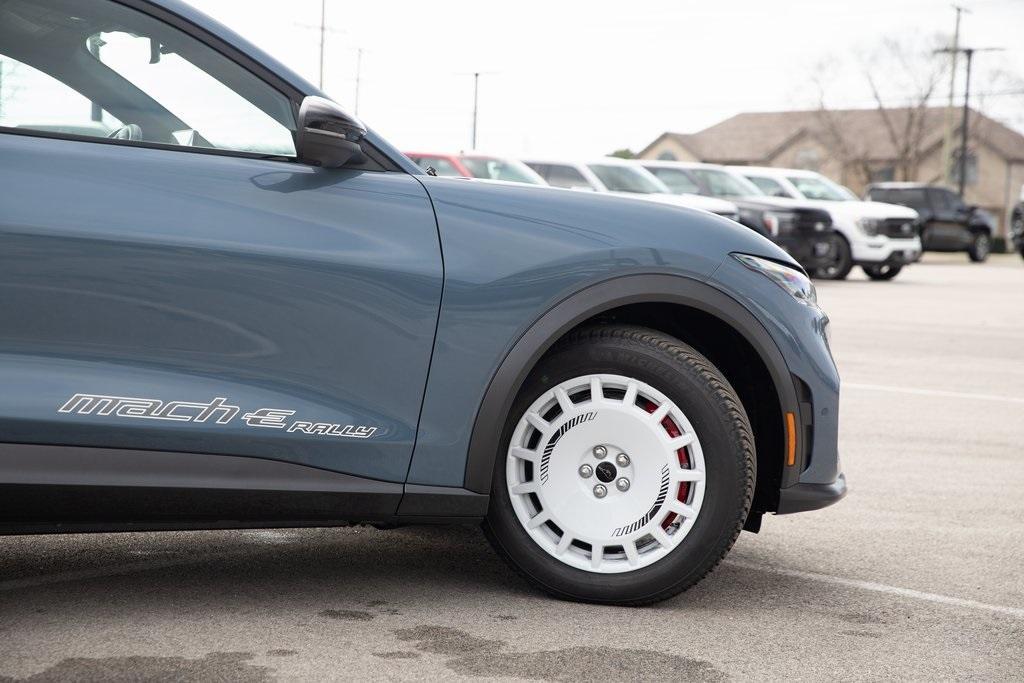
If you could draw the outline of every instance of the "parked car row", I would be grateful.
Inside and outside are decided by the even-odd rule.
[[[733,167],[675,161],[604,159],[586,162],[543,159],[514,160],[472,153],[459,155],[410,153],[409,157],[434,174],[550,185],[559,188],[616,194],[706,210],[734,220],[767,237],[791,254],[810,274],[823,279],[845,279],[854,266],[860,266],[872,280],[888,280],[896,276],[904,266],[919,259],[922,251],[918,210],[904,201],[885,202],[880,196],[864,202],[847,189],[814,172],[775,168]],[[971,258],[986,256],[992,233],[988,232],[989,241],[976,240]],[[930,244],[943,245],[938,230],[929,233]]]
[[[966,252],[971,261],[982,262],[989,257],[996,232],[996,218],[980,207],[968,205],[954,192],[944,187],[910,182],[871,183],[863,200],[849,189],[814,171],[770,167],[724,166],[703,163],[653,160],[626,160],[609,157],[587,162],[539,159],[518,160],[481,154],[439,154],[407,153],[419,166],[441,176],[454,176],[525,183],[635,197],[709,211],[734,220],[772,239],[790,253],[811,275],[824,279],[845,279],[854,267],[859,265],[872,280],[891,280],[907,265],[919,260],[923,251]],[[1024,257],[1024,187],[1020,201],[1011,213],[1010,246]]]

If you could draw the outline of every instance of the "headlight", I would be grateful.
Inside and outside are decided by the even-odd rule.
[[[876,236],[881,228],[883,222],[881,219],[873,218],[861,218],[856,221],[856,223],[859,229],[867,236]]]
[[[762,217],[762,221],[765,227],[765,228],[772,237],[777,237],[779,233],[779,228],[780,222],[779,218],[775,213],[765,212]]]
[[[764,275],[781,287],[802,303],[809,306],[817,307],[816,290],[810,279],[797,269],[782,265],[774,261],[745,254],[731,254],[735,258],[748,268]]]

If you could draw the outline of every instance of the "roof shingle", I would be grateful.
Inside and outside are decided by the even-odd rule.
[[[801,135],[813,135],[829,145],[832,138],[829,128],[842,131],[843,138],[857,156],[866,160],[892,160],[898,156],[885,124],[881,110],[873,109],[829,110],[832,126],[828,125],[821,110],[741,113],[694,134],[664,134],[690,150],[702,160],[717,163],[768,163],[775,154]],[[972,109],[970,124],[973,136],[989,145],[1005,158],[1017,161],[1024,160],[1024,135]],[[943,106],[924,109],[921,152],[941,143],[946,110]],[[886,109],[895,129],[902,134],[912,110],[908,108]],[[954,121],[958,127],[960,119],[959,110]]]

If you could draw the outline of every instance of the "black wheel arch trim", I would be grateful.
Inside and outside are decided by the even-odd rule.
[[[463,488],[489,495],[495,462],[500,450],[500,438],[508,411],[531,370],[552,345],[567,332],[584,321],[602,313],[630,304],[649,303],[680,304],[713,315],[734,329],[754,348],[769,371],[784,412],[789,410],[799,414],[799,402],[792,376],[780,350],[765,328],[749,310],[729,295],[710,284],[685,276],[669,274],[635,274],[621,276],[591,285],[563,299],[540,317],[522,334],[505,357],[492,378],[477,413],[471,435]],[[792,479],[783,475],[783,485],[794,482],[800,468],[792,468]]]

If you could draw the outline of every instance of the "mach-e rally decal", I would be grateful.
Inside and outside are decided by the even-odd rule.
[[[377,427],[299,420],[292,419],[296,411],[282,409],[262,408],[242,413],[240,407],[228,404],[226,398],[217,397],[207,403],[180,401],[165,402],[157,399],[85,394],[72,395],[58,410],[59,413],[82,415],[115,416],[127,418],[176,421],[181,422],[227,424],[236,418],[250,427],[270,428],[311,435],[368,439],[377,431]]]

